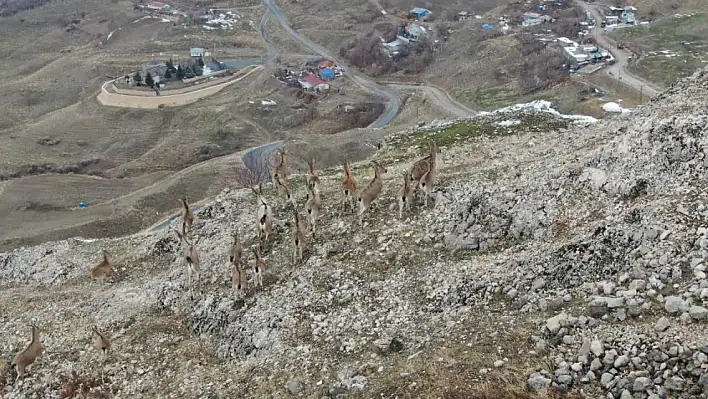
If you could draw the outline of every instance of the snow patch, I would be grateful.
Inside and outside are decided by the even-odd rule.
[[[495,123],[500,126],[506,127],[510,126],[514,126],[519,124],[522,122],[519,120],[512,119],[510,120],[506,120]]]
[[[621,107],[618,103],[614,102],[608,102],[602,105],[602,107],[605,112],[612,113],[623,113],[632,112],[630,111],[632,110]]]
[[[487,115],[524,112],[533,112],[546,113],[565,119],[573,121],[573,123],[580,125],[586,125],[596,123],[597,119],[593,117],[584,115],[565,115],[554,109],[551,102],[546,100],[536,100],[531,102],[512,105],[489,112],[485,111],[480,112],[479,115]]]

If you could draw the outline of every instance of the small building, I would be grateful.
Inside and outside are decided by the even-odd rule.
[[[628,24],[635,25],[637,22],[635,15],[636,8],[631,6],[625,6],[619,16],[621,22]]]
[[[162,80],[164,80],[167,69],[167,65],[163,62],[156,60],[151,60],[146,63],[141,72],[143,80],[144,82],[148,73],[149,73],[153,79],[154,83],[158,83]]]
[[[194,47],[196,48],[190,48],[190,57],[196,58],[203,57],[205,56],[205,52],[206,53],[204,48]]]
[[[162,2],[156,1],[151,1],[153,2],[149,2],[146,6],[146,9],[154,11],[160,11],[167,12],[170,10],[170,6],[167,4]]]
[[[417,40],[423,38],[427,36],[427,32],[425,28],[419,25],[415,24],[408,24],[404,29],[405,36],[411,39],[415,39]]]
[[[307,91],[323,91],[329,89],[329,84],[325,81],[321,79],[313,74],[309,74],[305,76],[298,79],[298,82],[303,89]]]
[[[459,21],[463,21],[468,19],[472,17],[472,15],[467,11],[461,11],[457,13],[456,19]]]
[[[410,41],[402,36],[397,36],[395,40],[389,42],[385,42],[382,38],[382,45],[388,52],[392,56],[398,54],[406,45]]]
[[[336,70],[327,68],[328,69],[321,69],[319,72],[319,77],[324,80],[326,81],[330,81],[335,79],[336,75],[335,71]]]
[[[619,22],[619,17],[614,15],[608,15],[610,16],[606,16],[605,19],[606,25],[610,26],[613,25],[617,25]]]
[[[334,62],[330,60],[323,60],[318,63],[318,69],[332,68],[334,66]]]
[[[409,17],[415,18],[416,19],[423,20],[430,16],[433,13],[429,10],[424,8],[422,8],[417,7],[412,9],[409,13]]]

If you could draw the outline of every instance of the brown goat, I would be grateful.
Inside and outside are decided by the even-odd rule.
[[[192,225],[194,221],[194,215],[188,203],[186,198],[181,198],[180,201],[183,205],[182,216],[182,231],[185,232],[191,229]]]
[[[403,176],[403,185],[400,189],[398,193],[398,203],[399,219],[402,219],[402,213],[404,208],[410,212],[411,201],[413,192],[413,187],[410,181],[410,174],[408,171],[404,171]]]
[[[15,356],[12,362],[12,366],[16,367],[17,375],[16,381],[25,375],[30,365],[42,354],[43,350],[39,335],[39,327],[30,324],[32,339],[28,346],[22,351]]]
[[[342,210],[349,204],[352,211],[354,210],[354,201],[356,194],[356,183],[352,175],[351,169],[349,163],[345,161],[342,165],[344,170],[345,175],[344,179],[341,184],[341,188],[343,195]]]
[[[106,333],[99,330],[97,326],[93,326],[92,329],[93,344],[96,349],[100,351],[104,360],[104,362],[107,357],[109,351],[111,347],[111,343],[109,338]]]
[[[94,266],[91,270],[91,278],[100,282],[105,283],[111,276],[113,272],[111,265],[108,259],[109,254],[106,250],[102,250],[103,260],[98,265]]]
[[[381,175],[387,172],[387,169],[383,167],[376,162],[372,161],[374,168],[374,178],[366,188],[360,193],[358,198],[359,208],[358,216],[360,224],[363,223],[363,215],[365,211],[369,210],[371,205],[381,192],[383,187]]]

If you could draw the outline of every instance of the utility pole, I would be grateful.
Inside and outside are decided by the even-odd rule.
[[[644,84],[640,85],[640,101],[639,101],[641,105],[643,98],[643,88]]]

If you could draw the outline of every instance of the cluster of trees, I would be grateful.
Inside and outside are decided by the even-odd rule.
[[[520,51],[523,57],[521,61],[516,67],[516,74],[519,78],[519,84],[524,94],[528,94],[548,88],[569,76],[568,70],[564,67],[567,62],[561,51],[549,47],[544,43],[535,40],[531,37],[522,36],[518,38],[521,42]]]
[[[166,70],[162,80],[168,81],[175,77],[178,79],[187,79],[203,75],[204,62],[201,57],[195,61],[190,59],[189,61],[175,65],[174,61],[171,59],[166,62]],[[133,78],[137,85],[142,86],[144,84],[152,88],[155,83],[155,79],[150,72],[147,72],[145,76],[143,77],[139,70],[135,74]]]
[[[4,17],[13,15],[20,12],[33,9],[44,5],[50,2],[50,0],[5,0],[0,2],[0,16]]]
[[[346,57],[352,65],[366,69],[369,74],[376,76],[401,71],[408,73],[419,73],[433,61],[433,45],[429,39],[421,39],[401,48],[395,55],[391,56],[384,48],[378,35],[371,32],[353,40],[345,47],[340,48],[340,56]],[[397,31],[395,27],[386,31],[382,36],[386,39],[395,39]]]

